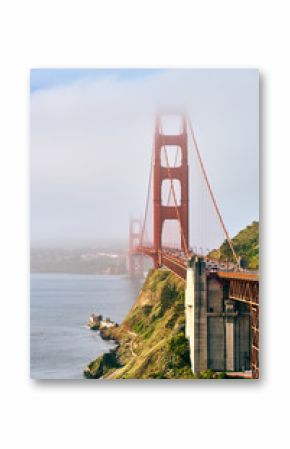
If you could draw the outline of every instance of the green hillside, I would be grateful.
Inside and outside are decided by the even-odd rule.
[[[84,372],[86,378],[93,379],[101,378],[112,379],[183,379],[206,378],[225,378],[224,373],[215,373],[209,370],[195,375],[191,371],[189,343],[185,336],[184,289],[186,283],[169,271],[159,269],[150,271],[139,295],[135,303],[122,323],[116,328],[108,330],[108,336],[117,340],[118,344],[116,349],[102,355],[88,365]]]
[[[242,263],[245,268],[254,269],[259,269],[259,222],[253,220],[253,223],[242,230],[232,239],[232,242],[237,255],[242,257]],[[224,261],[233,261],[233,256],[230,248],[227,241],[224,242],[219,249],[211,251],[209,255],[214,258]]]

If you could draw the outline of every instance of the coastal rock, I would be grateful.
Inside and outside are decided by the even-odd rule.
[[[92,362],[85,368],[84,372],[84,376],[88,379],[98,379],[102,377],[107,374],[110,370],[115,369],[120,367],[119,363],[116,356],[116,349],[114,349],[104,354]]]
[[[109,318],[103,319],[102,315],[98,315],[92,314],[89,319],[88,325],[91,330],[98,330],[100,331],[100,335],[104,340],[108,340],[112,339],[115,340],[114,331],[118,326],[118,324],[113,321]]]
[[[89,319],[88,325],[90,329],[94,330],[98,330],[99,329],[103,319],[102,315],[98,315],[92,314]]]
[[[112,326],[110,327],[105,327],[100,329],[100,335],[103,340],[117,340],[114,330],[115,330],[117,326]]]

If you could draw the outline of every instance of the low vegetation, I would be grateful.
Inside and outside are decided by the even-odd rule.
[[[242,230],[232,239],[233,246],[238,256],[241,256],[242,266],[245,268],[252,269],[256,270],[259,269],[259,222],[255,221],[253,223]],[[233,256],[230,248],[226,240],[219,249],[211,251],[209,255],[214,258],[224,261],[233,261]]]

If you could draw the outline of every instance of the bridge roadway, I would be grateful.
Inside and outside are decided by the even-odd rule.
[[[213,263],[218,267],[214,269],[208,268],[207,271],[208,276],[215,275],[228,286],[228,298],[235,301],[243,302],[249,306],[254,317],[254,326],[253,330],[255,334],[258,328],[259,304],[259,275],[253,272],[228,270],[221,269],[219,261],[218,261],[205,257],[205,261]],[[159,265],[163,265],[173,272],[178,276],[184,280],[186,280],[186,276],[188,263],[186,255],[176,250],[172,250],[165,248],[156,253],[153,247],[146,246],[137,246],[134,250],[136,253],[141,254],[155,258],[157,257]],[[199,258],[204,256],[196,254]],[[194,253],[190,253],[189,256],[195,255]]]
[[[153,258],[157,257],[160,265],[164,265],[184,280],[186,279],[186,272],[188,264],[186,255],[178,250],[172,250],[168,248],[164,248],[160,251],[156,252],[153,247],[145,246],[138,246],[134,248],[134,253],[138,254],[142,254]],[[259,274],[248,271],[244,271],[224,270],[224,265],[220,268],[220,262],[214,259],[211,259],[205,256],[191,252],[188,257],[195,255],[198,257],[204,257],[205,261],[210,262],[217,265],[217,269],[208,269],[208,272],[215,272],[219,278],[229,281],[239,281],[259,283]],[[238,296],[234,299],[238,300]]]

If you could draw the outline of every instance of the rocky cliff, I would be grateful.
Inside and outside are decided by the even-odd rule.
[[[190,367],[188,342],[185,338],[184,293],[184,281],[168,271],[159,269],[150,271],[135,304],[119,327],[108,330],[112,337],[118,341],[118,348],[98,358],[89,364],[85,371],[85,376],[89,378],[109,378],[113,379],[144,378],[193,378]]]

